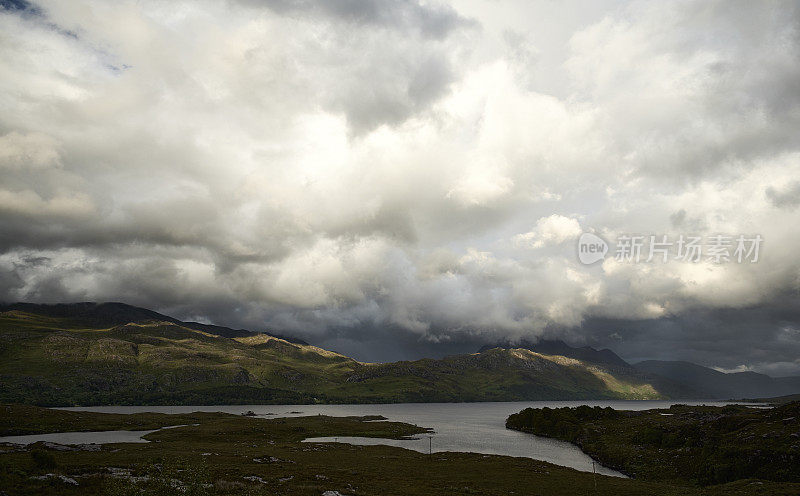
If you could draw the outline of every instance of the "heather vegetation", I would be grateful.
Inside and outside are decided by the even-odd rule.
[[[323,436],[365,436],[395,439],[425,433],[425,427],[387,421],[374,417],[343,417],[311,416],[292,418],[268,418],[210,413],[174,415],[148,414],[115,415],[6,405],[0,407],[0,432],[48,432],[77,429],[139,429],[161,425],[191,424],[155,432],[144,436],[150,442],[141,444],[79,445],[68,446],[42,442],[31,445],[0,444],[0,489],[10,496],[32,494],[60,496],[107,495],[285,495],[318,496],[323,494],[409,496],[482,494],[492,496],[523,495],[572,496],[662,496],[797,495],[800,484],[748,480],[704,488],[676,484],[672,481],[652,481],[595,475],[527,458],[464,453],[440,452],[431,455],[389,446],[356,446],[334,443],[303,443],[304,438]]]
[[[800,483],[800,401],[769,409],[758,409],[735,405],[720,407],[696,407],[677,405],[668,409],[640,411],[620,411],[595,407],[526,409],[509,417],[506,424],[508,428],[572,442],[602,463],[642,480],[671,481],[692,485],[707,486],[747,479]]]

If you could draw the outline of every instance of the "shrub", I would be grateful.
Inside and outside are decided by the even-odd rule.
[[[57,463],[54,456],[49,452],[38,448],[31,451],[30,454],[32,460],[35,466],[40,469],[52,469],[56,467]]]

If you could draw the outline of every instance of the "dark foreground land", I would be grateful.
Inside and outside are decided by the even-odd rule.
[[[505,425],[513,429],[572,442],[603,464],[641,480],[667,482],[695,487],[718,487],[722,484],[751,480],[750,485],[762,487],[753,494],[767,494],[768,481],[786,483],[785,489],[800,495],[800,401],[768,409],[758,409],[737,405],[721,407],[705,407],[678,405],[665,409],[634,412],[595,407],[526,409],[509,417]]]
[[[280,419],[251,418],[224,414],[199,414],[180,415],[148,414],[119,415],[51,410],[28,406],[0,406],[0,435],[107,429],[140,430],[170,425],[198,424],[158,431],[147,436],[150,443],[73,447],[39,444],[28,446],[2,445],[0,456],[0,490],[9,495],[26,494],[78,495],[103,494],[113,495],[160,494],[323,495],[327,490],[352,495],[422,495],[475,494],[498,495],[699,495],[762,494],[787,495],[800,493],[800,484],[747,480],[704,488],[664,481],[658,482],[598,476],[530,459],[463,453],[436,453],[428,455],[393,447],[343,445],[331,443],[310,444],[299,442],[306,437],[353,435],[396,438],[425,432],[424,428],[367,417],[336,418],[320,416]]]

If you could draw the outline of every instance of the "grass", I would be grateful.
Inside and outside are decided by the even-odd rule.
[[[83,320],[39,315],[16,310],[0,313],[0,402],[58,406],[120,404],[241,404],[360,403],[484,401],[603,399],[654,399],[664,397],[656,388],[636,376],[610,372],[584,362],[519,350],[494,349],[477,354],[385,364],[364,364],[332,352],[271,337],[255,336],[233,339],[209,334],[171,322],[145,321],[110,327],[92,327]]]
[[[121,415],[82,413],[80,420],[71,412],[39,409],[35,407],[4,406],[0,420],[2,427],[25,425],[28,430],[38,430],[29,418],[41,419],[40,433],[60,427],[73,429],[80,421],[85,429],[106,428],[121,429],[155,425],[150,422],[174,425],[191,420],[200,425],[158,431],[147,436],[150,443],[105,445],[101,451],[59,451],[35,445],[24,448],[7,447],[0,454],[0,486],[7,494],[82,495],[177,494],[181,488],[186,494],[297,495],[320,495],[327,490],[353,495],[570,495],[617,495],[624,496],[762,494],[795,495],[799,486],[751,480],[707,489],[594,475],[530,459],[466,453],[436,453],[428,455],[389,446],[354,446],[332,443],[300,443],[303,438],[322,436],[364,436],[398,438],[425,431],[422,427],[361,417],[341,418],[318,416],[278,419],[251,418],[221,414],[162,415],[144,414]]]
[[[56,410],[27,405],[0,405],[0,436],[9,436],[33,434],[43,434],[61,432],[74,432],[120,430],[152,430],[171,425],[191,424],[230,417],[238,418],[238,416],[221,413],[195,412],[188,414],[167,414],[157,413],[119,414]]]
[[[706,407],[673,406],[668,409],[630,412],[588,407],[549,409],[526,409],[507,418],[507,427],[539,435],[553,437],[574,443],[603,464],[643,480],[663,481],[690,486],[709,486],[749,479],[756,479],[792,483],[800,495],[800,403],[791,403],[772,409],[755,409],[742,406]]]

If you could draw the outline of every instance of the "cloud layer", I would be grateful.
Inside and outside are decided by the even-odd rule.
[[[0,299],[39,301],[120,300],[215,323],[278,329],[373,360],[449,351],[478,342],[551,335],[624,349],[637,358],[687,358],[729,369],[741,366],[784,373],[800,372],[800,346],[798,305],[800,221],[800,15],[796,2],[657,2],[568,4],[555,12],[548,2],[325,1],[59,2],[0,2]],[[590,267],[579,264],[574,245],[584,230],[612,240],[621,235],[762,235],[765,241],[757,264],[624,263],[610,259]],[[757,353],[747,343],[771,343]]]

